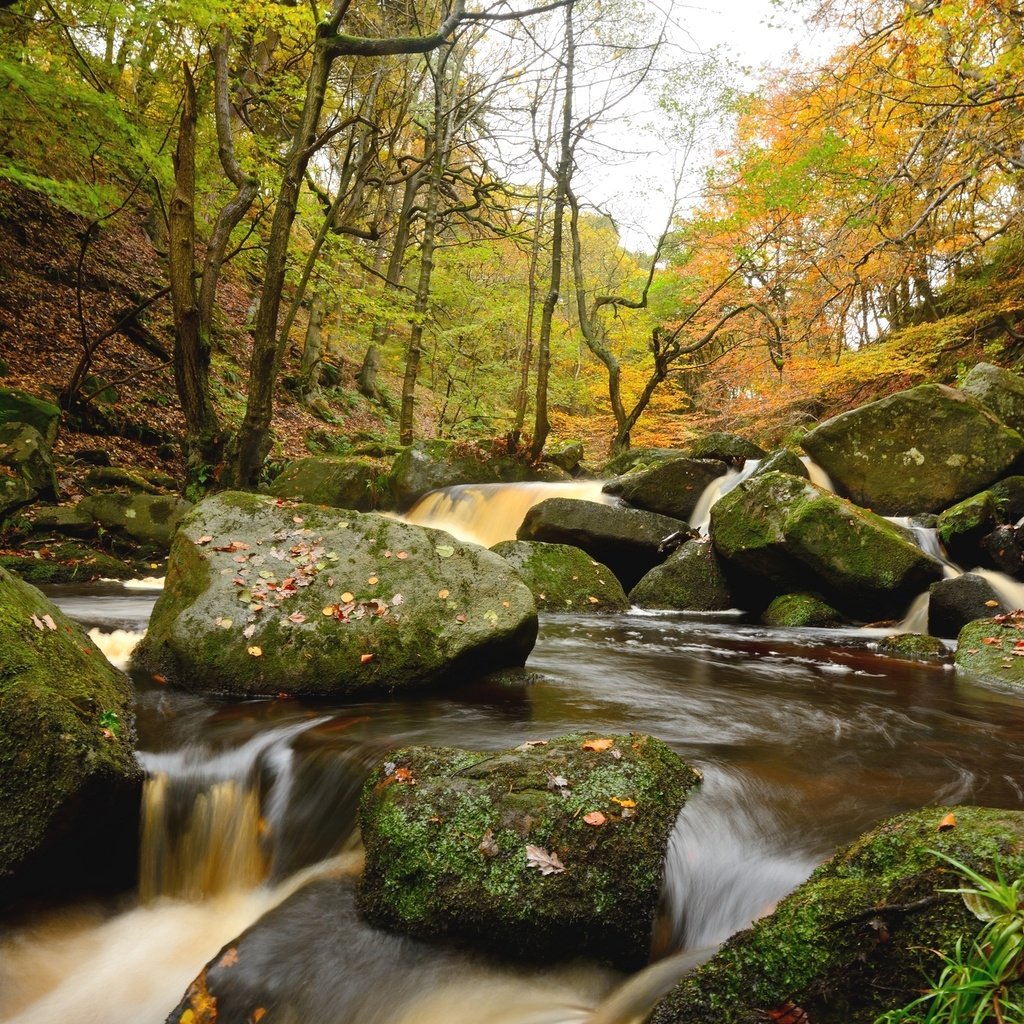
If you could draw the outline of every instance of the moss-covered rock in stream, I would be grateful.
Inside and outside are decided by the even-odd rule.
[[[152,573],[154,564],[149,562],[126,561],[105,552],[74,543],[57,542],[22,550],[19,554],[0,555],[0,566],[32,584],[82,583],[103,579],[126,579]]]
[[[974,573],[965,573],[955,577],[939,581],[929,586],[928,619],[928,633],[935,637],[956,638],[964,626],[971,621],[1004,613],[1013,610],[1006,606],[986,579]]]
[[[985,681],[1005,684],[1015,687],[1024,687],[1024,613],[1017,611],[988,618],[984,618],[967,623],[958,634],[955,658],[957,668]]]
[[[997,860],[1008,877],[1024,874],[1024,812],[962,806],[954,808],[934,807],[890,819],[833,856],[768,916],[730,939],[710,961],[684,978],[656,1008],[651,1024],[758,1024],[789,1003],[802,1009],[813,1024],[871,1024],[883,1012],[908,1004],[942,968],[935,950],[951,953],[959,936],[967,944],[983,925],[953,890],[965,881],[931,851],[936,849],[989,876]],[[1018,999],[1024,996],[1024,984],[1019,982],[1010,990]],[[942,821],[950,811],[956,818],[952,828]]]
[[[938,536],[951,559],[961,565],[972,567],[988,563],[987,555],[982,546],[982,539],[1003,521],[999,505],[992,491],[984,491],[969,497],[945,510],[938,516],[937,523]]]
[[[767,453],[758,445],[739,435],[723,432],[709,432],[686,446],[686,453],[693,459],[716,459],[729,465],[740,466],[748,459],[757,460],[763,459]]]
[[[725,473],[725,466],[717,459],[693,459],[682,456],[617,477],[605,484],[603,491],[619,497],[634,507],[688,521],[707,486]]]
[[[351,695],[411,688],[465,672],[522,664],[533,646],[537,629],[537,612],[529,589],[503,558],[475,545],[461,543],[442,531],[413,526],[373,514],[291,503],[258,495],[227,492],[205,500],[182,523],[171,550],[165,588],[155,606],[146,638],[136,651],[135,662],[189,689],[237,694],[304,694]]]
[[[877,650],[880,655],[907,660],[923,662],[946,663],[951,660],[951,652],[940,639],[926,634],[910,633],[901,633],[882,638],[877,645]]]
[[[771,597],[786,592],[815,591],[845,613],[869,622],[903,612],[912,598],[943,575],[942,563],[921,551],[889,522],[800,478],[774,472],[752,477],[731,491],[712,507],[710,532],[717,552],[733,571],[730,580],[743,574],[755,602],[757,586]]]
[[[462,941],[508,956],[547,960],[589,956],[631,969],[646,963],[668,838],[687,794],[701,778],[662,742],[639,734],[610,736],[576,733],[495,753],[425,747],[396,750],[370,775],[363,794],[359,821],[366,850],[366,868],[360,892],[360,907],[369,921],[419,937]]]
[[[828,420],[802,438],[803,447],[853,501],[882,515],[909,515],[922,512],[936,512],[978,492],[1011,471],[1024,456],[1024,437],[1001,422],[992,412],[965,394],[943,385],[927,384],[882,399]]]
[[[381,463],[367,458],[331,456],[312,456],[289,462],[267,489],[270,494],[303,502],[366,511],[387,507],[390,499],[386,474]]]
[[[506,560],[519,574],[530,588],[539,609],[562,611],[622,611],[630,606],[619,581],[607,566],[595,561],[579,548],[567,545],[524,541],[501,541],[490,549]]]
[[[106,529],[125,536],[138,543],[151,546],[162,551],[169,548],[178,524],[192,507],[191,503],[177,496],[167,495],[106,493],[92,495],[82,499],[78,505],[78,510],[91,517]]]
[[[629,593],[630,603],[642,608],[700,611],[717,611],[730,609],[735,606],[728,584],[712,545],[706,540],[690,540],[679,547],[661,564],[650,570]]]
[[[40,432],[34,427],[26,423],[10,422],[0,425],[0,464],[8,467],[35,491],[47,498],[57,498],[57,482],[54,470],[51,451]]]
[[[774,598],[761,616],[761,622],[766,625],[783,628],[804,627],[828,627],[837,625],[843,621],[843,617],[838,611],[816,594],[806,593],[788,593]]]
[[[141,772],[133,754],[134,728],[133,695],[128,677],[113,668],[83,631],[34,588],[0,568],[0,905],[38,894],[130,882],[136,849]]]

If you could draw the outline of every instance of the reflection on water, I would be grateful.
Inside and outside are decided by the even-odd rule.
[[[947,668],[886,659],[869,649],[869,631],[775,631],[728,621],[651,614],[603,617],[547,616],[529,667],[540,679],[520,686],[473,684],[448,693],[346,705],[288,700],[218,703],[139,679],[139,730],[143,762],[151,776],[148,893],[164,897],[125,909],[71,910],[0,937],[0,1018],[31,1024],[68,1021],[160,1022],[204,963],[287,891],[265,887],[229,892],[233,879],[269,876],[274,885],[352,842],[358,789],[369,765],[388,747],[414,742],[496,749],[574,729],[651,732],[704,772],[705,785],[683,810],[669,849],[660,949],[705,947],[764,913],[830,853],[886,816],[932,803],[964,801],[1006,807],[1024,806],[1024,711],[1017,699],[974,685]],[[294,1008],[279,1019],[308,1024],[469,1020],[467,1008],[500,1007],[487,1019],[521,1023],[584,1020],[615,978],[592,968],[522,969],[483,963],[463,953],[412,946],[360,924],[350,906],[350,882],[342,872],[289,899],[247,941],[281,1004]],[[189,872],[221,858],[236,866],[218,875]],[[315,999],[339,1000],[323,1018]],[[206,892],[200,903],[166,897]],[[125,612],[137,627],[143,617],[138,606]],[[230,837],[239,849],[229,856],[223,848]],[[311,973],[330,982],[304,983]]]

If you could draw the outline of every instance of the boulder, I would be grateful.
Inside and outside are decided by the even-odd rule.
[[[1024,686],[1024,657],[1019,656],[1019,652],[1024,649],[1024,612],[1015,610],[1008,613],[976,620],[965,624],[958,634],[955,661],[958,669],[985,681],[1003,684],[1016,688]]]
[[[118,467],[108,466],[95,466],[88,470],[82,479],[83,490],[88,494],[102,493],[116,491],[130,493],[163,494],[168,489],[166,485],[153,483],[142,474]]]
[[[951,653],[942,640],[930,635],[914,633],[901,633],[882,638],[877,645],[877,650],[880,655],[906,660],[925,662],[935,662],[944,663],[950,661]]]
[[[758,466],[753,475],[769,472],[783,472],[791,475],[809,479],[810,474],[805,464],[797,454],[788,448],[781,448],[772,452],[759,462]]]
[[[1024,433],[1024,379],[1020,375],[988,363],[979,363],[971,369],[960,386],[960,390],[985,405],[1004,423],[1017,432]]]
[[[16,389],[0,388],[0,425],[15,422],[28,424],[36,429],[43,438],[45,448],[51,449],[57,438],[61,414],[60,409],[53,403]]]
[[[703,540],[690,540],[678,548],[660,565],[654,567],[634,586],[629,595],[630,602],[638,607],[698,611],[719,611],[735,607],[726,579],[711,543]]]
[[[647,962],[668,839],[688,793],[702,778],[659,740],[639,734],[608,736],[575,733],[498,752],[416,747],[394,751],[370,774],[361,800],[360,821],[367,862],[359,894],[361,910],[369,921],[416,937],[467,942],[505,956],[547,960],[588,956],[629,970]]]
[[[1020,526],[1004,524],[997,526],[983,538],[981,547],[987,555],[987,561],[1004,574],[1019,579],[1024,577],[1024,526]]]
[[[20,477],[0,475],[0,524],[18,509],[32,502],[37,496],[37,492]]]
[[[1009,476],[995,483],[989,489],[994,497],[999,508],[1003,522],[1015,523],[1024,516],[1024,476]]]
[[[1024,812],[964,806],[932,807],[890,819],[833,856],[765,918],[729,939],[708,962],[685,977],[655,1009],[651,1024],[747,1024],[768,1019],[812,1022],[816,1024],[873,1024],[882,1013],[905,1006],[920,995],[925,979],[938,977],[943,964],[934,951],[952,954],[959,939],[966,950],[983,925],[956,890],[971,883],[938,854],[954,857],[985,876],[993,877],[998,865],[1008,879],[1019,877],[1024,869]],[[1006,995],[1019,1003],[1024,994],[1024,984],[1016,981]]]
[[[42,496],[52,499],[57,498],[57,481],[54,471],[51,452],[40,432],[29,424],[11,421],[0,425],[0,464],[8,467],[30,487]]]
[[[620,611],[628,608],[629,603],[620,583],[608,567],[594,561],[582,549],[568,545],[523,541],[501,541],[490,549],[506,560],[523,579],[532,592],[539,609],[568,611]]]
[[[81,628],[66,617],[36,589],[0,567],[0,905],[35,894],[125,883],[132,878],[137,844],[138,812],[142,775],[134,756],[133,692],[128,678],[110,665]]]
[[[0,566],[19,576],[23,580],[36,585],[86,582],[102,579],[126,579],[150,573],[154,567],[152,563],[130,563],[93,548],[73,543],[54,543],[8,555],[0,555]]]
[[[971,496],[943,511],[937,518],[937,533],[946,551],[954,562],[965,567],[972,567],[989,563],[982,541],[996,526],[1004,522],[999,504],[992,491],[984,491]]]
[[[1012,470],[1024,455],[1024,437],[1000,422],[987,408],[963,393],[942,385],[926,384],[882,399],[828,420],[803,438],[803,447],[846,495],[858,504],[882,515],[908,515],[941,510],[983,489]]]
[[[57,506],[39,506],[33,510],[31,531],[36,534],[50,534],[55,533],[75,537],[87,537],[95,535],[97,528],[95,520],[76,505],[59,505]]]
[[[549,463],[571,475],[575,475],[579,470],[580,464],[584,457],[584,447],[581,441],[564,441],[566,442],[547,443],[542,456],[543,461]]]
[[[808,593],[789,593],[774,598],[761,616],[761,622],[766,625],[781,628],[804,627],[832,627],[842,622],[844,617],[834,608],[817,595]]]
[[[673,459],[686,456],[687,452],[676,448],[634,447],[620,452],[612,457],[605,465],[602,470],[602,476],[608,478],[623,475],[635,469],[645,468],[669,459]]]
[[[179,523],[192,507],[191,503],[177,496],[165,495],[105,493],[82,498],[77,507],[79,511],[89,516],[106,529],[122,534],[141,544],[152,545],[163,550],[168,550]]]
[[[665,559],[667,552],[658,550],[665,539],[679,532],[688,532],[688,525],[683,521],[636,509],[622,508],[569,498],[549,498],[528,509],[517,534],[518,539],[566,544],[581,548],[593,558],[612,569],[627,593],[650,570]]]
[[[314,456],[291,461],[268,487],[269,494],[302,502],[363,511],[369,511],[381,507],[387,496],[380,465],[369,459],[353,457]]]
[[[974,620],[1011,611],[1003,603],[988,581],[975,573],[965,573],[959,576],[934,583],[929,586],[928,633],[937,637],[956,638],[965,625]]]
[[[686,453],[692,458],[702,459],[706,458],[719,460],[732,466],[741,467],[747,459],[762,460],[767,453],[761,447],[738,435],[724,432],[710,432],[686,446]]]
[[[618,477],[605,484],[603,491],[619,497],[634,507],[688,521],[708,485],[725,474],[725,467],[717,459],[693,459],[681,456]]]
[[[154,608],[147,635],[135,654],[136,663],[189,689],[236,694],[310,694],[351,695],[411,688],[461,673],[523,664],[534,643],[538,618],[530,591],[504,559],[476,545],[460,543],[444,532],[405,524],[382,516],[286,502],[258,495],[227,492],[205,500],[183,521],[171,550],[165,587]]]
[[[760,578],[768,593],[815,591],[842,611],[869,621],[902,613],[911,600],[930,583],[942,578],[943,564],[922,551],[889,522],[804,480],[777,472],[751,477],[719,500],[711,510],[711,534],[716,551],[733,570]]]

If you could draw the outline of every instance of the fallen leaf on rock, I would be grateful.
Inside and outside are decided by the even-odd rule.
[[[589,751],[599,752],[611,749],[614,744],[614,740],[607,738],[601,738],[584,741],[582,745],[582,750]]]
[[[360,660],[361,664],[366,664],[372,661],[375,656],[371,653],[365,653],[360,656]]]
[[[1001,639],[997,637],[989,636],[991,637],[982,637],[982,643],[988,645],[1001,645]]]
[[[345,591],[341,596],[342,603],[349,603],[354,601],[354,595],[350,592]]]
[[[765,1011],[768,1018],[776,1024],[810,1024],[809,1018],[804,1010],[791,1001],[787,1001],[774,1010]]]
[[[330,617],[335,615],[337,611],[337,606],[332,604],[324,607],[323,606],[322,613],[325,616]]]
[[[195,543],[198,545],[204,545],[208,544],[212,541],[213,537],[209,535],[204,535],[196,540]]]
[[[438,591],[438,598],[444,600],[449,597],[450,592],[447,588],[443,588]]]
[[[454,548],[449,545],[438,545],[435,550],[439,557],[446,558],[452,557],[454,554]],[[403,557],[404,553],[400,552],[398,557]]]
[[[494,839],[493,832],[491,829],[487,829],[479,845],[479,850],[484,857],[488,858],[492,858],[496,856],[500,853],[500,849]]]
[[[543,739],[531,740],[526,741],[516,748],[518,750],[525,750],[534,747],[548,745],[549,740]]]
[[[235,947],[230,947],[223,955],[218,963],[218,967],[226,968],[236,965],[239,960],[237,950]]]
[[[586,824],[596,827],[604,825],[607,820],[605,815],[599,811],[593,811],[584,815],[583,819]]]
[[[255,622],[243,628],[243,636],[247,639],[251,639],[255,633],[257,628]]]
[[[527,858],[527,868],[537,868],[543,876],[563,872],[566,868],[556,853],[531,844],[525,847]]]
[[[568,780],[564,776],[558,775],[548,775],[547,789],[559,792],[563,797],[569,795],[570,791]]]
[[[990,608],[994,608],[999,606],[999,602],[995,600],[989,600],[984,603],[985,607]]]
[[[404,784],[415,784],[415,780],[411,772],[408,768],[400,767],[395,769],[394,776],[397,781]]]
[[[233,624],[233,619],[229,617],[218,617],[213,620],[215,625],[223,629],[230,629]]]
[[[955,815],[951,812],[942,818],[937,827],[937,831],[947,831],[956,827],[956,822]]]
[[[461,613],[455,616],[455,620],[460,623],[463,623],[467,622],[467,617],[465,613]]]
[[[265,1015],[266,1011],[264,1007],[258,1007],[254,1009],[251,1018],[251,1024],[259,1024]]]
[[[297,516],[297,515],[292,517],[292,521],[297,524],[302,524],[304,521],[303,517]]]
[[[258,646],[248,646],[247,649],[247,653],[254,657],[258,657],[262,656],[262,649]]]
[[[379,582],[379,578],[375,575],[371,575],[367,580],[368,585],[375,585]]]
[[[306,617],[303,613],[299,612],[295,612],[288,616],[288,620],[296,624],[306,622]]]
[[[390,601],[393,606],[399,606],[404,603],[404,599],[403,595],[399,594],[395,594]]]
[[[621,799],[617,797],[610,797],[611,802],[615,803],[624,808],[632,808],[636,807],[636,802],[631,799]]]
[[[497,613],[493,609],[488,609],[483,612],[483,617],[492,627],[497,625],[498,619]]]
[[[588,596],[588,602],[594,604],[598,604],[600,603],[599,599],[593,596]]]

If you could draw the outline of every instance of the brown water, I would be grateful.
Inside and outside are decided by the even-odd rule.
[[[359,922],[352,907],[351,880],[359,865],[353,835],[356,796],[367,767],[391,746],[416,742],[499,748],[573,729],[645,731],[661,737],[705,773],[705,785],[683,810],[668,855],[660,948],[694,949],[714,944],[766,911],[835,849],[888,815],[934,803],[970,802],[1024,808],[1024,708],[1015,696],[972,683],[948,669],[880,658],[865,631],[771,630],[738,622],[652,613],[606,617],[546,616],[528,669],[540,677],[500,688],[471,678],[443,695],[338,706],[290,701],[217,702],[181,694],[139,679],[140,756],[148,772],[141,862],[142,894],[119,904],[65,907],[0,935],[0,1020],[31,1024],[62,1024],[66,1021],[142,1024],[161,1022],[204,963],[264,912],[272,914],[242,947],[252,985],[274,995],[282,1020],[299,1024],[537,1023],[588,1020],[619,978],[587,964],[516,968],[378,933]],[[85,600],[91,624],[138,632],[153,598],[101,590],[60,596],[73,613]]]

